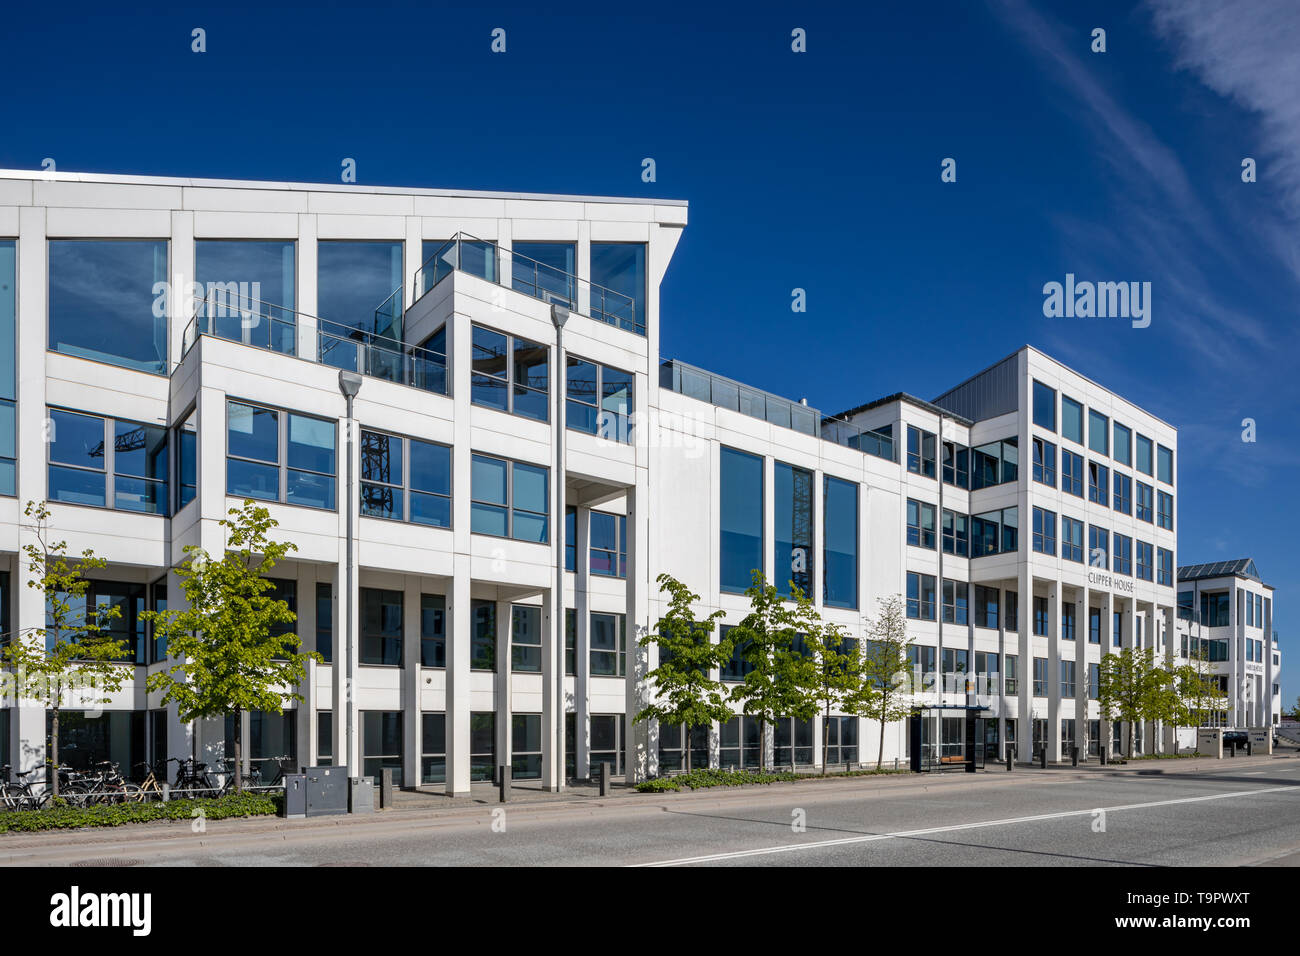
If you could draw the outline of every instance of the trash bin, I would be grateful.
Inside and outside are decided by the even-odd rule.
[[[374,813],[374,782],[372,777],[352,777],[349,782],[349,794],[348,813]]]
[[[284,778],[285,796],[283,806],[283,815],[287,818],[304,818],[306,814],[306,784],[307,778],[305,774],[286,774]]]

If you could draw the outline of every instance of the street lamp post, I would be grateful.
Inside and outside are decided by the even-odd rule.
[[[555,473],[556,513],[554,524],[556,539],[556,569],[554,606],[555,642],[560,646],[565,639],[565,492],[566,488],[565,457],[566,363],[563,340],[563,330],[571,311],[563,305],[554,302],[551,306],[551,317],[556,330],[556,410],[554,422],[556,453]],[[561,656],[552,648],[552,665],[555,670],[555,704],[552,712],[553,726],[550,730],[553,742],[554,772],[557,790],[563,790],[565,761],[564,706],[564,668]]]
[[[344,761],[350,766],[350,776],[356,776],[356,766],[351,766],[355,737],[352,696],[352,662],[354,639],[353,622],[354,608],[354,508],[356,497],[354,493],[354,399],[361,387],[363,380],[361,374],[340,369],[338,380],[339,388],[346,400],[346,480],[345,497],[346,523],[346,612],[343,623],[343,655],[344,661],[342,705],[346,708]]]

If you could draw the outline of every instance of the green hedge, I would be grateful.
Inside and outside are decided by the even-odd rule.
[[[824,776],[819,774],[797,774],[786,771],[774,771],[758,773],[750,771],[729,771],[717,769],[703,769],[668,777],[655,778],[636,785],[635,791],[645,793],[655,793],[679,791],[683,789],[695,789],[816,780],[846,777],[910,773],[905,769],[882,768],[878,771],[874,768],[846,772],[842,771],[830,773]]]
[[[244,793],[205,799],[184,799],[168,801],[91,806],[86,808],[52,807],[36,811],[15,811],[0,813],[0,832],[24,832],[91,827],[106,827],[159,820],[188,820],[194,818],[198,810],[206,820],[273,815],[277,814],[283,799],[283,794],[262,794]]]

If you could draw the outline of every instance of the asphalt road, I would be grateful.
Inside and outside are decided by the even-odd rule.
[[[1213,762],[1191,771],[1165,761],[1107,771],[1036,770],[852,779],[668,795],[635,795],[435,811],[392,811],[360,819],[216,821],[197,834],[186,823],[158,824],[112,830],[0,836],[0,865],[159,865],[228,866],[505,865],[1054,866],[1300,865],[1300,758],[1278,757]]]

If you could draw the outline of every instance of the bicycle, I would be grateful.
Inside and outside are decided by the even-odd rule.
[[[138,794],[130,798],[133,802],[144,802],[153,794],[157,795],[158,799],[162,798],[163,791],[162,786],[166,779],[166,762],[162,761],[161,768],[146,762],[136,764],[137,771],[143,775],[139,788]],[[161,780],[157,773],[158,768],[162,770]]]
[[[177,774],[173,789],[182,792],[185,797],[210,797],[218,795],[220,790],[207,772],[207,765],[192,758],[169,758],[168,762],[174,762],[178,764]]]
[[[96,764],[99,770],[80,772],[60,768],[60,791],[71,802],[79,807],[129,802],[138,802],[143,799],[139,786],[124,779],[117,764],[110,761],[101,761]]]
[[[11,765],[4,765],[0,770],[0,800],[8,810],[13,811],[42,809],[48,805],[50,798],[48,791],[38,794],[33,792],[31,783],[27,778],[36,771],[19,771],[12,774],[20,779],[16,786],[10,779],[12,769]]]

